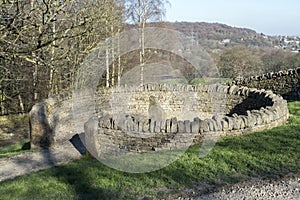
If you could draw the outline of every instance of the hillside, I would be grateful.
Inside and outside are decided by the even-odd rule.
[[[215,50],[219,49],[221,50],[227,47],[230,47],[238,45],[253,46],[261,47],[272,48],[278,44],[278,40],[277,37],[267,36],[263,34],[258,33],[253,30],[245,28],[239,28],[233,27],[223,24],[216,23],[196,22],[173,22],[175,23],[166,22],[165,25],[166,27],[174,29],[183,33],[190,36],[201,45],[208,50]]]
[[[300,54],[298,53],[300,49],[300,36],[268,36],[250,29],[233,27],[223,24],[217,23],[195,22],[164,22],[162,23],[151,23],[147,26],[154,27],[163,27],[176,30],[183,33],[189,37],[191,41],[203,48],[210,56],[209,61],[215,63],[222,77],[228,78],[243,77],[247,77],[267,73],[272,71],[274,72],[290,68],[295,68],[299,67],[300,61]]]

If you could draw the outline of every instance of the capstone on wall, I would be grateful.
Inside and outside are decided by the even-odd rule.
[[[244,87],[255,88],[260,89],[271,90],[276,94],[282,95],[284,99],[291,100],[299,100],[300,98],[300,68],[296,68],[298,69],[293,69],[276,72],[274,73],[272,72],[258,76],[254,76],[237,81],[235,81],[230,85],[246,86]]]
[[[120,87],[107,89],[107,88],[100,89],[96,97],[96,109],[100,116],[108,114],[117,117],[121,115],[129,115],[137,117],[149,117],[150,96],[154,96],[158,104],[165,113],[165,118],[171,118],[175,117],[179,120],[193,120],[196,116],[202,119],[211,118],[215,115],[231,115],[235,113],[240,114],[245,114],[248,109],[260,109],[261,107],[270,106],[272,102],[267,98],[259,97],[251,95],[247,95],[248,90],[244,89],[239,91],[238,87],[229,87],[221,85],[199,85],[195,86],[189,85],[178,85],[156,84],[153,84],[140,87]]]
[[[130,116],[137,120],[149,116],[149,99],[151,95],[157,98],[157,104],[164,110],[166,120],[177,119],[179,126],[176,128],[182,127],[182,123],[186,124],[190,124],[199,118],[202,124],[205,120],[211,129],[219,130],[222,124],[222,131],[227,134],[244,133],[273,127],[285,123],[288,114],[286,102],[281,99],[275,98],[268,90],[280,95],[287,100],[300,100],[300,68],[297,68],[248,78],[231,83],[229,86],[205,86],[201,85],[197,86],[190,86],[152,85],[148,85],[138,88],[122,87],[110,89],[100,89],[94,97],[81,97],[94,101],[96,110],[95,114],[100,117],[107,116],[111,116],[111,120],[116,116]],[[73,104],[72,95],[65,93],[42,101],[34,105],[30,113],[31,137],[32,146],[38,146],[47,147],[64,140],[68,139],[71,135],[76,133],[76,123],[73,118],[72,107]],[[227,130],[227,124],[235,124],[235,128]],[[218,126],[213,121],[218,118],[222,119]],[[262,89],[261,91],[248,88],[253,88]],[[251,116],[256,116],[254,122]],[[273,98],[266,97],[266,95]]]
[[[137,93],[128,98],[129,105],[136,105],[128,108],[127,113],[121,117],[109,112],[109,106],[102,106],[97,118],[92,119],[93,128],[89,128],[87,122],[86,129],[86,139],[87,144],[92,144],[87,148],[97,152],[97,156],[104,157],[123,155],[127,153],[166,150],[170,150],[187,147],[193,144],[197,144],[201,142],[203,138],[208,136],[217,137],[228,135],[234,135],[247,134],[257,131],[275,127],[283,124],[287,121],[289,114],[286,100],[270,91],[251,89],[244,87],[218,85],[202,86],[177,86],[153,85],[139,88],[139,93],[136,89],[130,88],[121,88],[113,93],[120,95],[130,93]],[[154,95],[161,104],[166,101],[165,96],[166,92],[170,92],[172,101],[171,108],[166,118],[159,121],[153,119],[149,119],[145,113],[146,108],[149,107],[149,96]],[[195,101],[195,117],[191,119],[178,118],[176,115],[177,109],[186,103],[182,103],[184,96],[191,93],[202,97]],[[112,93],[111,91],[101,96],[97,101],[110,98]],[[190,107],[185,112],[193,112],[193,106]],[[204,113],[210,117],[200,117]],[[212,94],[218,94],[215,100]],[[214,111],[212,104],[217,104]],[[222,112],[217,112],[220,107]],[[176,105],[172,102],[178,102]],[[141,106],[141,101],[144,101]]]

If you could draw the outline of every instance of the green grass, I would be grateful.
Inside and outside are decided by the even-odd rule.
[[[208,156],[201,159],[198,157],[200,146],[192,146],[180,159],[168,166],[158,171],[141,174],[132,174],[119,171],[109,168],[97,161],[86,157],[80,160],[65,165],[19,177],[0,183],[0,199],[135,199],[142,196],[158,198],[165,195],[179,192],[186,188],[193,188],[202,183],[209,183],[215,187],[233,184],[242,181],[247,180],[252,177],[275,178],[284,176],[290,173],[300,174],[300,102],[290,102],[289,107],[291,115],[288,124],[280,127],[244,136],[236,137],[226,137],[220,140]]]
[[[29,140],[24,140],[24,141],[13,144],[3,147],[0,148],[0,158],[13,156],[18,155],[29,151],[31,150],[27,150],[26,146],[24,150],[24,146],[28,145]]]

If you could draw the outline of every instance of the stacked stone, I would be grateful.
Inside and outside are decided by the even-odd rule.
[[[175,94],[175,98],[180,97],[187,92],[197,92],[201,95],[207,93],[211,99],[208,103],[201,106],[206,107],[215,107],[215,110],[209,110],[213,113],[217,113],[212,117],[205,118],[197,117],[190,119],[179,119],[178,116],[168,116],[166,120],[156,121],[136,116],[130,113],[121,121],[117,121],[112,114],[108,113],[99,115],[99,127],[113,135],[115,130],[126,132],[136,133],[168,135],[169,134],[193,134],[200,139],[203,134],[212,134],[233,135],[242,134],[274,127],[285,123],[288,118],[288,113],[287,102],[281,97],[276,95],[271,91],[252,89],[245,87],[239,87],[235,85],[228,86],[224,85],[196,85],[198,86],[182,85],[153,84],[155,85],[146,85],[142,87],[118,87],[113,89],[116,94],[130,92],[134,91],[138,94],[146,95],[151,94],[157,94],[161,97],[172,90]],[[64,109],[59,109],[63,112],[57,112],[63,99],[70,99],[68,95],[57,98],[51,98],[36,105],[32,110],[30,114],[32,131],[31,132],[32,144],[38,146],[51,146],[56,140],[57,135],[56,130],[56,119],[69,118],[70,115],[63,117]],[[251,99],[258,104],[258,108],[252,109],[253,105],[249,105],[243,114],[235,113],[227,116],[226,113],[218,112],[218,108],[226,107],[226,112],[230,112],[232,107],[242,103],[245,99]],[[112,90],[104,90],[98,96],[103,100],[101,106],[104,104],[112,109],[107,99],[111,99]],[[174,99],[173,104],[177,104],[181,106],[181,99]],[[299,70],[289,72],[290,75],[300,72],[300,68]],[[219,101],[222,97],[226,101]],[[217,104],[212,106],[208,104]],[[143,103],[148,106],[147,102]],[[202,104],[198,102],[198,106]],[[270,77],[274,75],[269,74]]]
[[[261,129],[274,127],[283,124],[288,118],[288,112],[287,103],[283,98],[276,95],[270,91],[259,90],[255,89],[250,89],[246,87],[228,86],[218,85],[220,86],[210,86],[208,87],[204,86],[190,87],[189,90],[196,90],[201,87],[211,91],[216,91],[225,93],[231,95],[238,95],[257,99],[264,102],[266,106],[262,107],[258,110],[247,110],[245,115],[241,115],[233,114],[232,116],[220,115],[216,115],[209,119],[204,119],[196,118],[192,121],[188,120],[179,120],[175,117],[161,121],[154,121],[150,119],[137,120],[132,116],[127,116],[122,123],[117,122],[112,116],[107,115],[99,119],[99,124],[101,128],[120,130],[128,132],[162,133],[185,133],[202,134],[206,132],[214,133],[212,132],[223,132],[223,135],[229,135],[237,133],[248,133],[255,130],[261,130]],[[151,89],[158,89],[153,86]]]
[[[253,76],[232,82],[230,85],[247,86],[245,87],[253,88],[269,90],[271,90],[276,94],[278,94],[284,97],[285,99],[290,100],[296,100],[300,99],[300,68],[296,68],[298,69],[293,69],[285,70],[277,72],[272,72],[258,76]]]

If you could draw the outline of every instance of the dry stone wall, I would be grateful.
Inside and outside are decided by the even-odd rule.
[[[157,84],[153,84],[140,87],[120,87],[109,89],[106,88],[100,89],[96,97],[96,109],[100,116],[108,114],[114,116],[118,116],[122,114],[138,117],[147,117],[149,108],[149,97],[155,97],[159,106],[165,111],[165,117],[170,119],[175,117],[179,120],[192,120],[196,117],[203,119],[208,118],[212,118],[213,115],[240,114],[245,114],[246,110],[251,109],[259,109],[262,107],[269,106],[273,103],[267,98],[254,96],[250,94],[247,88],[240,89],[235,86],[230,87],[222,85],[199,85],[195,86],[189,85],[178,85]]]
[[[284,124],[287,120],[289,115],[286,100],[270,91],[251,89],[245,87],[217,85],[203,86],[179,86],[157,85],[148,85],[141,88],[119,88],[114,91],[103,90],[103,95],[99,94],[98,104],[100,108],[98,117],[93,124],[98,124],[98,131],[88,134],[86,141],[95,145],[92,149],[96,149],[101,156],[121,155],[130,152],[140,152],[158,150],[169,150],[186,147],[192,144],[200,143],[204,136],[218,136],[248,134],[256,131],[275,127]],[[146,111],[149,106],[149,96],[155,96],[159,102],[166,111],[166,119],[159,121],[147,118]],[[129,106],[124,106],[128,109],[123,118],[119,118],[114,113],[110,111],[112,104],[106,99],[110,99],[115,96],[125,96]],[[183,115],[178,117],[181,111],[188,113],[193,113],[189,119],[185,119]],[[187,98],[190,95],[198,97],[192,104]],[[118,100],[119,104],[113,105],[123,107],[124,102]],[[106,105],[99,102],[107,102]],[[119,113],[125,111],[121,109]],[[119,108],[112,107],[117,110]]]
[[[285,123],[288,118],[287,102],[283,99],[270,91],[253,89],[245,87],[218,85],[200,86],[155,84],[136,88],[123,86],[111,89],[100,89],[91,100],[94,98],[96,111],[94,116],[97,116],[98,131],[101,130],[97,135],[102,134],[98,139],[98,145],[105,141],[108,146],[113,146],[116,153],[121,150],[125,152],[136,151],[143,151],[175,148],[190,145],[191,143],[199,143],[205,135],[233,135],[246,134],[256,131],[274,127]],[[72,108],[72,95],[66,93],[42,101],[34,105],[30,113],[31,137],[31,142],[32,146],[48,147],[69,140],[77,131],[73,117]],[[157,121],[149,118],[149,96],[154,96],[164,112],[166,116],[161,120]],[[106,152],[110,153],[113,151],[107,150]],[[142,134],[143,137],[136,137]]]
[[[278,94],[284,97],[284,99],[291,100],[299,100],[300,98],[300,68],[296,68],[298,69],[293,69],[282,71],[281,71],[274,73],[273,72],[258,76],[254,76],[237,81],[233,82],[232,85],[245,86],[245,87],[254,88],[260,89],[271,90],[276,94]]]

